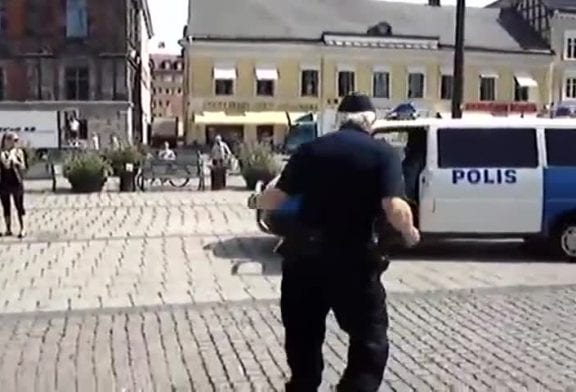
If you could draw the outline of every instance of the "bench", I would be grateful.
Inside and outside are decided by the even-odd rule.
[[[144,192],[147,186],[158,182],[162,184],[168,183],[175,187],[185,187],[194,177],[199,179],[198,190],[205,190],[205,186],[204,169],[202,163],[197,156],[190,156],[186,157],[179,157],[175,160],[165,160],[157,158],[149,158],[145,160],[137,176],[137,186]]]

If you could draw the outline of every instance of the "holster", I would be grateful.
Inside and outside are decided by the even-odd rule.
[[[288,263],[295,262],[299,260],[311,260],[325,258],[332,254],[350,253],[350,258],[354,259],[357,254],[359,258],[358,262],[366,265],[358,265],[359,269],[365,267],[370,271],[373,271],[379,276],[388,269],[390,262],[389,257],[381,253],[376,243],[369,243],[364,246],[357,249],[341,249],[341,253],[335,243],[328,242],[319,233],[309,230],[302,230],[284,238],[281,244],[276,248],[276,252]],[[352,259],[351,262],[356,262]]]

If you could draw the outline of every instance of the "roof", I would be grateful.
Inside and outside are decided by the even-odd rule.
[[[325,32],[337,32],[351,34],[365,34],[368,28],[382,21],[388,22],[391,26],[393,36],[404,36],[438,38],[441,46],[454,47],[455,6],[433,6],[371,0],[237,0],[193,0],[192,36],[196,39],[291,41],[319,41]],[[466,47],[471,48],[500,51],[549,50],[548,46],[516,15],[508,16],[506,20],[501,19],[501,10],[492,8],[467,8],[466,29]]]
[[[541,0],[549,9],[567,12],[576,12],[576,0]],[[518,0],[497,0],[486,6],[490,8],[502,8],[511,7],[520,1]]]
[[[427,118],[411,120],[390,121],[386,120],[377,120],[372,129],[377,130],[385,128],[410,127],[421,127],[432,126],[473,128],[477,127],[482,128],[489,126],[495,128],[501,127],[506,128],[530,128],[547,126],[551,126],[575,129],[575,125],[574,119],[561,119],[539,118],[529,117],[531,118],[503,117],[489,117],[483,118],[477,117],[473,117],[468,119],[443,119]]]

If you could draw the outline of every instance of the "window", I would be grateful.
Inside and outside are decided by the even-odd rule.
[[[442,74],[441,76],[440,87],[440,98],[443,100],[450,100],[452,99],[453,87],[453,75],[447,74]]]
[[[301,71],[301,96],[306,97],[314,97],[318,96],[319,90],[319,74],[318,70],[310,69],[306,69]]]
[[[261,96],[274,96],[275,88],[275,83],[278,78],[278,72],[276,68],[272,67],[258,67],[255,69],[256,83],[256,95]]]
[[[538,153],[535,129],[455,129],[438,129],[438,149],[439,155],[438,162],[439,168],[533,168],[538,166]]]
[[[576,74],[574,75],[565,77],[564,86],[564,98],[567,99],[576,99]]]
[[[390,77],[389,72],[382,71],[378,71],[373,73],[373,97],[378,98],[390,98]]]
[[[529,101],[529,87],[521,85],[515,77],[515,79],[514,100],[524,102]]]
[[[257,80],[256,85],[256,92],[258,96],[273,96],[274,94],[274,80]]]
[[[226,65],[221,65],[219,66],[215,66],[213,70],[214,86],[215,95],[224,96],[229,96],[234,94],[234,82],[236,78],[236,69],[234,66]]]
[[[234,80],[232,79],[216,79],[215,82],[215,95],[224,95],[229,96],[234,94]]]
[[[409,72],[408,77],[408,87],[407,98],[412,99],[419,99],[424,97],[425,77],[423,72]]]
[[[65,77],[66,99],[69,100],[88,100],[90,95],[89,76],[89,69],[86,67],[68,67],[65,71]]]
[[[338,96],[343,97],[355,91],[355,73],[352,71],[339,71],[337,78],[338,78],[337,83],[338,84],[337,88]]]
[[[6,8],[6,0],[0,0],[0,36],[7,31],[7,27],[8,20]]]
[[[548,129],[545,131],[546,139],[546,144],[548,164],[550,166],[567,166],[576,167],[576,154],[574,153],[576,146],[576,129]]]
[[[480,77],[480,90],[479,94],[480,98],[480,101],[495,101],[496,97],[496,76],[486,76],[484,75]]]
[[[564,48],[564,59],[567,60],[576,60],[576,31],[568,31],[565,33]]]
[[[66,0],[66,34],[68,38],[84,38],[88,36],[88,27],[87,2],[86,0]]]

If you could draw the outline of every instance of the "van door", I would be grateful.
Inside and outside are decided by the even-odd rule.
[[[543,205],[543,170],[540,164],[537,133],[536,129],[502,128],[440,128],[435,131],[431,131],[429,139],[429,157],[427,167],[421,176],[420,199],[420,227],[422,232],[437,233],[488,234],[505,234],[536,233],[540,231]]]

